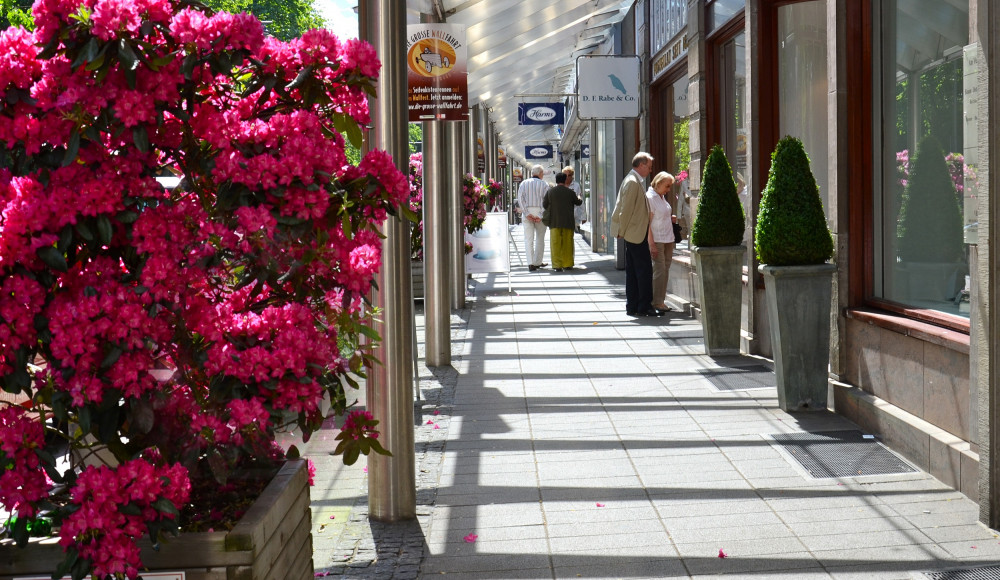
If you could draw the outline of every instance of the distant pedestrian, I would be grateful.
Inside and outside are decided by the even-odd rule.
[[[652,307],[652,263],[648,242],[650,209],[645,193],[644,181],[651,171],[653,157],[648,153],[639,151],[633,158],[631,170],[622,181],[611,220],[611,233],[617,238],[625,238],[626,314],[633,316],[660,316],[665,313]]]
[[[529,271],[535,271],[548,265],[542,262],[544,249],[544,239],[546,231],[546,227],[541,221],[543,211],[542,202],[549,185],[541,179],[545,173],[542,165],[534,165],[531,169],[531,177],[521,183],[518,189],[517,199],[521,208],[523,221],[525,253]]]
[[[650,207],[650,219],[648,241],[653,266],[652,283],[652,299],[653,307],[662,311],[672,310],[665,302],[670,269],[675,242],[673,227],[676,217],[672,216],[672,207],[669,194],[675,181],[674,177],[666,172],[659,172],[653,177],[649,190],[645,193]]]
[[[563,171],[556,175],[556,185],[547,191],[543,200],[543,208],[549,212],[548,226],[550,230],[550,253],[554,270],[559,271],[573,268],[575,264],[574,255],[574,227],[575,223],[574,212],[575,207],[582,204],[582,200],[573,190],[566,186],[568,176]]]
[[[580,231],[580,225],[587,222],[586,206],[583,202],[584,198],[581,185],[575,178],[575,171],[572,166],[567,166],[561,171],[567,175],[567,181],[566,186],[575,192],[577,196],[581,201],[581,204],[577,206],[574,211],[575,225],[575,230]]]

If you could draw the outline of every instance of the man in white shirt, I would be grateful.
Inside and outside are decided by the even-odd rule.
[[[542,205],[544,196],[550,186],[540,178],[545,174],[542,165],[534,165],[531,169],[531,177],[520,184],[517,195],[517,199],[522,209],[525,253],[529,271],[535,271],[548,265],[542,262],[544,249],[544,242],[546,227],[541,220],[543,210]]]

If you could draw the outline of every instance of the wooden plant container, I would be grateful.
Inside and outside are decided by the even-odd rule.
[[[139,572],[184,572],[186,580],[312,580],[314,576],[312,557],[311,516],[307,464],[305,460],[293,460],[285,464],[231,532],[184,533],[161,542],[159,550],[154,550],[147,540],[142,545],[142,561],[147,568]],[[28,577],[49,577],[64,555],[55,538],[31,543],[25,549],[18,549],[9,541],[0,542],[0,580]]]

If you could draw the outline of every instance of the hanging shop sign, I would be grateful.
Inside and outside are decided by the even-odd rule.
[[[447,24],[426,23],[407,26],[408,107],[410,123],[431,120],[460,121],[468,119],[467,56],[464,26]]]
[[[561,125],[565,124],[565,108],[563,103],[518,103],[518,125]]]
[[[686,33],[666,47],[653,59],[652,66],[652,76],[654,81],[658,79],[687,53],[689,42]]]
[[[512,179],[513,183],[517,184],[523,181],[523,169],[519,166],[515,166],[512,171]]]
[[[525,147],[525,157],[529,160],[552,160],[554,149],[552,145],[530,145]]]
[[[503,168],[507,166],[508,162],[507,156],[505,151],[501,146],[498,150],[498,154],[497,161],[498,167]]]
[[[582,56],[577,58],[577,111],[580,119],[622,119],[639,117],[640,80],[640,60],[638,56]]]
[[[590,157],[590,148],[589,144],[582,144],[581,147],[581,158],[585,159],[589,159]]]

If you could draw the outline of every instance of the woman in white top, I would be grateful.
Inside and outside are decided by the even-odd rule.
[[[652,304],[654,308],[664,311],[672,310],[665,303],[669,273],[675,242],[672,223],[677,219],[672,215],[673,211],[667,195],[675,181],[674,177],[666,172],[659,172],[653,178],[646,194],[650,213],[648,241],[653,265],[653,297]]]

